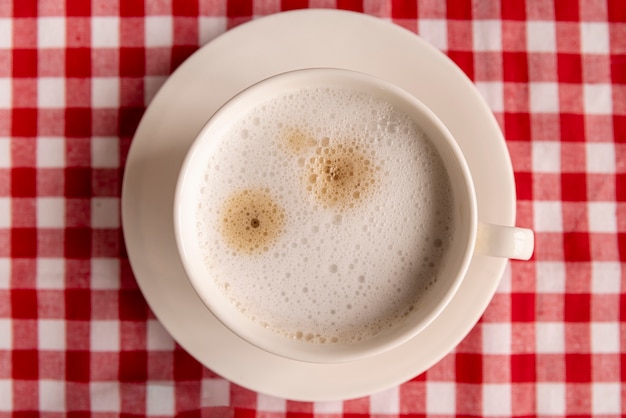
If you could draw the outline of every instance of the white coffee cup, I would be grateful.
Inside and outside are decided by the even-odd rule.
[[[455,294],[466,273],[472,257],[480,255],[518,259],[528,259],[532,254],[535,239],[532,231],[522,228],[481,223],[478,219],[475,191],[470,172],[461,150],[444,124],[420,101],[405,91],[385,81],[366,74],[340,69],[312,68],[285,73],[264,80],[246,89],[231,99],[212,116],[197,136],[187,155],[180,172],[174,203],[174,222],[176,239],[181,259],[192,286],[211,312],[230,330],[253,345],[274,354],[301,361],[329,363],[349,361],[373,355],[394,348],[416,335],[438,316]],[[278,332],[261,318],[249,316],[249,307],[244,307],[225,292],[223,278],[215,280],[209,255],[199,240],[197,216],[199,194],[202,189],[207,163],[225,133],[252,110],[275,97],[311,88],[328,89],[345,89],[388,102],[396,109],[409,117],[426,135],[439,154],[448,176],[453,199],[454,231],[446,250],[445,257],[439,263],[437,277],[417,303],[399,319],[374,335],[352,341],[327,341],[296,337],[292,334]],[[258,254],[244,254],[240,257],[264,257]],[[216,236],[217,245],[228,246]],[[224,202],[214,202],[217,209]],[[271,257],[271,248],[266,255]]]

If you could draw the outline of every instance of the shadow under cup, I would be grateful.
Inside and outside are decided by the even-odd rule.
[[[477,228],[476,200],[470,173],[462,154],[453,137],[444,125],[424,104],[402,89],[369,75],[348,70],[319,68],[294,71],[278,75],[262,81],[248,88],[230,100],[213,115],[197,136],[186,157],[179,176],[174,205],[174,222],[177,243],[182,262],[193,287],[211,312],[230,330],[253,345],[276,355],[307,362],[333,363],[356,360],[394,348],[416,335],[437,317],[454,295],[465,275],[473,254]],[[261,324],[262,320],[251,318],[226,296],[218,280],[214,280],[206,262],[206,250],[199,244],[197,223],[198,195],[203,185],[203,179],[208,157],[214,152],[216,145],[235,123],[260,104],[278,96],[300,91],[305,88],[345,89],[366,94],[389,103],[397,110],[409,116],[435,147],[445,167],[452,192],[454,230],[443,257],[438,263],[437,279],[432,283],[407,314],[376,334],[357,341],[313,342],[306,339],[289,337]],[[215,202],[218,207],[223,203]]]

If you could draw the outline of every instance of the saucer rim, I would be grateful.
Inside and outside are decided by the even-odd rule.
[[[476,185],[480,221],[512,225],[515,218],[515,187],[512,168],[506,145],[491,111],[468,78],[443,54],[414,34],[384,20],[357,13],[332,10],[303,10],[277,14],[252,21],[225,33],[197,51],[172,74],[159,91],[146,111],[137,130],[129,151],[122,191],[122,223],[129,259],[139,286],[155,315],[175,340],[202,364],[232,382],[252,390],[274,396],[296,400],[311,401],[342,400],[368,395],[401,383],[425,371],[454,349],[474,326],[491,300],[507,265],[507,260],[474,256],[467,277],[482,276],[482,301],[460,317],[463,323],[456,323],[456,332],[440,332],[435,334],[441,347],[435,354],[431,350],[427,360],[406,357],[419,345],[424,334],[420,334],[396,349],[368,358],[344,364],[323,364],[303,363],[262,352],[235,336],[218,322],[206,308],[204,323],[214,335],[201,345],[193,338],[197,331],[186,324],[185,311],[166,310],[167,306],[158,302],[157,289],[149,276],[159,270],[146,265],[146,255],[141,255],[145,242],[144,237],[156,225],[146,225],[139,221],[133,205],[140,203],[134,187],[144,179],[139,179],[138,166],[149,161],[143,153],[150,153],[150,139],[147,134],[156,132],[151,124],[168,124],[167,118],[156,123],[161,104],[175,94],[183,79],[189,82],[188,76],[203,77],[198,67],[210,61],[215,51],[229,50],[228,45],[247,37],[289,28],[296,31],[310,28],[309,38],[314,36],[315,21],[331,22],[338,29],[345,25],[360,29],[360,33],[375,32],[382,38],[413,44],[415,53],[447,67],[447,72],[455,75],[456,81],[465,86],[465,92],[479,108],[483,122],[491,124],[492,135],[487,139],[493,152],[500,152],[499,184],[504,184],[497,197],[481,198],[482,182]],[[242,370],[241,362],[234,360],[225,363],[223,358],[215,358],[215,349],[231,353],[256,356],[256,361],[248,361],[255,370]],[[344,380],[335,385],[329,382],[329,373],[336,377],[354,375],[352,387]],[[389,373],[386,367],[379,367],[387,360],[402,364],[401,372]],[[298,369],[297,373],[288,373],[273,379],[268,376],[277,372],[277,368]],[[308,385],[303,388],[294,381],[298,376],[308,372]],[[456,296],[444,313],[463,303],[460,296]],[[487,170],[468,161],[473,174]],[[362,370],[368,371],[369,382],[357,384],[356,380],[363,378]],[[201,303],[195,294],[189,294],[188,304]],[[170,254],[170,263],[180,264],[178,253]],[[184,270],[179,266],[183,276],[167,279],[173,285],[184,277]],[[235,54],[250,54],[243,48],[239,48]],[[437,326],[437,318],[427,329]],[[280,48],[278,44],[268,45],[272,49]],[[370,380],[373,373],[377,374],[379,379]],[[164,245],[160,252],[168,252]],[[259,81],[264,73],[256,76]],[[473,156],[478,151],[469,151]],[[489,210],[480,210],[489,206]]]

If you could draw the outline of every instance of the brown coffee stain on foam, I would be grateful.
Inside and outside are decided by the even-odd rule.
[[[245,189],[234,193],[224,203],[221,214],[221,232],[227,245],[237,252],[248,254],[257,254],[267,251],[283,231],[285,220],[285,213],[281,206],[274,200],[267,189]]]
[[[320,204],[327,208],[351,208],[366,199],[374,189],[378,181],[379,165],[375,163],[375,153],[367,150],[366,146],[357,139],[334,141],[327,137],[318,139],[295,126],[285,129],[279,143],[281,148],[299,157],[299,165],[305,169],[303,176],[307,191],[311,193]]]
[[[287,128],[283,134],[280,144],[293,153],[299,154],[311,149],[317,146],[318,141],[312,136],[307,134],[302,130],[298,128]]]
[[[331,145],[329,138],[324,138],[316,149],[315,154],[305,162],[307,186],[307,190],[312,193],[319,203],[328,208],[351,208],[370,196],[378,182],[377,176],[380,169],[374,160],[372,153],[367,153],[363,146],[357,141],[344,141],[336,145]]]

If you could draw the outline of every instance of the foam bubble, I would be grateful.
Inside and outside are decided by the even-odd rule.
[[[419,299],[436,276],[437,266],[444,255],[454,229],[450,185],[441,161],[432,145],[409,119],[386,102],[348,90],[311,88],[273,99],[244,116],[218,143],[208,161],[198,204],[199,241],[204,251],[208,271],[239,310],[262,326],[294,339],[316,343],[355,341],[366,339],[400,323],[417,309]]]

